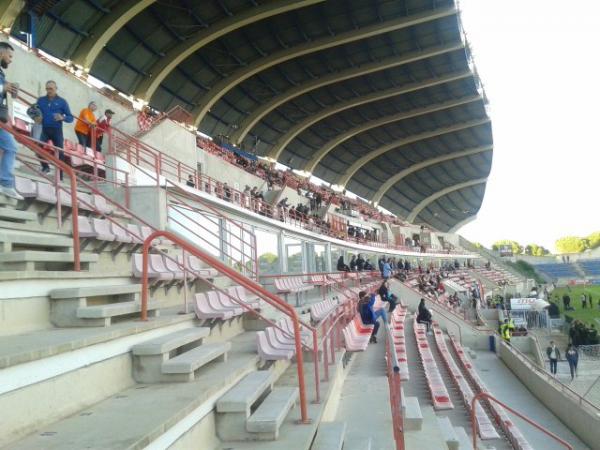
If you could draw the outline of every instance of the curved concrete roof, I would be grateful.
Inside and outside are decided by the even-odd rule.
[[[31,11],[37,15],[36,46],[53,55],[87,67],[94,76],[124,92],[149,100],[152,107],[165,111],[178,104],[191,112],[201,132],[220,137],[257,154],[274,157],[293,168],[307,170],[327,181],[342,184],[359,195],[378,202],[395,213],[447,231],[475,216],[479,209],[491,163],[493,139],[480,82],[475,73],[454,0],[211,0],[196,2],[189,0],[85,0],[34,2],[8,0],[0,5],[0,26],[12,27],[11,34],[18,39]]]

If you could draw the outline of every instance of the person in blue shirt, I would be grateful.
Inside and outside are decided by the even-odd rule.
[[[23,200],[22,196],[16,192],[14,188],[15,184],[14,175],[14,165],[16,157],[17,147],[15,139],[12,134],[5,130],[0,128],[0,192],[5,195],[19,200]],[[7,81],[3,70],[8,68],[12,61],[14,48],[6,42],[0,42],[0,104],[6,105],[7,93],[14,97],[18,94],[18,84]],[[8,120],[7,115],[1,120]],[[8,107],[4,110],[8,113]]]
[[[391,260],[389,259],[384,262],[382,272],[383,278],[387,280],[388,279],[392,276]]]
[[[46,142],[50,139],[55,147],[62,149],[64,143],[62,122],[71,123],[74,119],[67,101],[57,94],[57,85],[55,81],[50,80],[46,82],[45,88],[48,95],[38,98],[37,103],[42,113],[42,130],[41,141]],[[41,161],[42,172],[48,173],[50,169],[47,162]],[[59,151],[59,160],[64,161],[65,160],[63,151]]]
[[[366,291],[360,291],[359,294],[358,311],[361,317],[362,322],[366,325],[374,325],[370,340],[371,343],[377,343],[376,336],[380,325],[377,319],[381,317],[384,323],[388,321],[385,309],[374,310],[374,306],[376,299],[376,295],[372,293],[369,297]]]

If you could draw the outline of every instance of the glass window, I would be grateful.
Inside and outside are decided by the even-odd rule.
[[[303,261],[302,242],[299,240],[287,237],[286,236],[284,241],[287,260],[287,273],[299,273],[303,272]]]
[[[333,271],[337,271],[337,265],[339,257],[342,255],[342,249],[338,247],[332,245],[331,248],[331,266]]]
[[[315,272],[326,272],[326,265],[325,261],[326,253],[326,245],[314,244],[314,268]]]
[[[258,261],[260,274],[280,274],[280,262],[278,252],[278,237],[276,233],[265,231],[257,228],[255,230]]]
[[[208,253],[219,258],[221,253],[220,244],[220,229],[219,220],[217,217],[200,213],[186,209],[180,209],[174,207],[169,209],[169,213],[168,217],[169,225],[174,231],[180,234]]]

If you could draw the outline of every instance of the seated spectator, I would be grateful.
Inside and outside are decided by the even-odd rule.
[[[421,298],[418,308],[417,323],[421,324],[425,322],[427,329],[428,334],[432,323],[432,317],[431,313],[428,309],[425,304],[425,299]]]
[[[350,271],[350,270],[349,266],[345,264],[344,259],[342,254],[338,259],[337,264],[337,270],[340,271],[346,271],[346,272]]]
[[[195,188],[195,184],[193,175],[189,175],[187,180],[186,183],[187,186]]]
[[[376,311],[373,309],[376,298],[375,294],[368,295],[364,290],[359,293],[358,311],[361,317],[362,322],[366,325],[374,325],[370,340],[371,343],[377,343],[376,337],[379,327],[378,318],[382,318],[383,322],[387,324],[387,316],[384,309],[380,309]]]
[[[382,283],[378,291],[382,301],[389,303],[389,313],[392,313],[396,307],[398,302],[398,297],[392,293],[389,289],[389,282],[386,278]]]
[[[374,267],[369,260],[370,259],[366,259],[364,266],[364,270],[367,271],[373,271],[374,269]]]
[[[357,267],[357,271],[361,272],[362,271],[364,270],[365,261],[362,255],[363,254],[358,254],[358,257],[356,261]]]
[[[356,271],[357,267],[357,264],[356,255],[352,255],[350,263],[350,268],[352,271]]]
[[[231,202],[232,194],[231,188],[229,187],[227,182],[225,182],[223,186],[224,200]]]

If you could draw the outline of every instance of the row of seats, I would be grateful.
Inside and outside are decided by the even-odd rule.
[[[248,311],[260,309],[260,300],[257,298],[249,298],[246,294],[245,289],[241,286],[233,286],[221,291],[213,290],[195,294],[193,305],[195,313],[198,319],[216,319],[227,320],[241,315]]]
[[[578,262],[581,267],[585,272],[588,275],[595,276],[599,276],[600,274],[600,260],[596,259],[597,260],[579,260]]]
[[[95,218],[92,217],[78,216],[79,234],[81,238],[94,239],[105,242],[116,242],[120,243],[141,245],[143,242],[153,231],[150,227],[141,225],[131,224],[124,224],[120,226],[112,220]]]
[[[311,320],[316,323],[320,322],[324,319],[334,310],[340,305],[335,299],[331,298],[332,299],[327,299],[320,302],[316,303],[311,306],[310,311]]]
[[[257,347],[258,354],[263,361],[284,360],[291,360],[296,353],[293,324],[291,318],[285,317],[276,322],[276,326],[266,327],[264,331],[259,331],[256,333]],[[312,348],[312,332],[301,326],[301,339],[304,347]]]
[[[148,277],[157,281],[181,281],[185,279],[191,280],[198,278],[213,278],[218,275],[218,271],[213,268],[203,268],[199,259],[192,255],[188,255],[184,258],[180,255],[174,258],[161,254],[149,254],[148,273]],[[132,258],[132,271],[134,277],[141,278],[143,273],[143,254],[134,254]],[[187,269],[185,275],[183,268]]]
[[[469,384],[458,367],[449,351],[442,331],[436,322],[433,327],[436,344],[443,361],[450,375],[461,394],[467,411],[471,414],[471,404],[474,394]],[[479,436],[484,440],[489,439],[497,439],[500,437],[490,419],[480,403],[476,404],[476,418]]]
[[[504,432],[515,449],[520,450],[533,450],[533,448],[526,440],[520,431],[512,421],[503,408],[494,402],[489,402],[490,408],[493,416]],[[456,353],[467,377],[478,392],[489,392],[486,386],[480,378],[462,347],[455,339],[451,337],[450,342]]]
[[[364,324],[361,319],[360,314],[356,313],[353,318],[343,329],[343,335],[344,337],[346,350],[350,352],[360,351],[364,351],[368,346],[374,326],[370,324],[368,325]]]
[[[451,401],[446,387],[430,348],[425,330],[425,325],[417,323],[415,316],[414,323],[414,331],[417,342],[417,347],[424,370],[428,386],[432,399],[434,410],[454,409],[454,405]]]
[[[408,310],[402,306],[397,306],[391,315],[390,321],[391,323],[393,338],[393,343],[399,365],[399,372],[402,381],[408,381],[410,377],[409,372],[406,349],[404,324]]]
[[[321,287],[325,287],[330,286],[337,283],[338,282],[332,279],[331,280],[331,276],[323,274],[316,274],[310,276],[310,281],[314,286]]]
[[[26,199],[34,200],[52,205],[56,205],[59,198],[61,205],[71,207],[71,195],[66,191],[60,188],[58,196],[55,187],[48,183],[43,182],[17,176],[15,179],[15,190]],[[77,195],[79,200],[78,206],[81,210],[88,211],[97,211],[102,214],[113,214],[113,209],[103,196],[95,194],[86,194],[78,191]]]
[[[283,294],[286,296],[291,293],[298,294],[310,290],[314,287],[312,284],[306,284],[301,276],[294,277],[283,277],[274,279],[274,284],[278,294]]]

